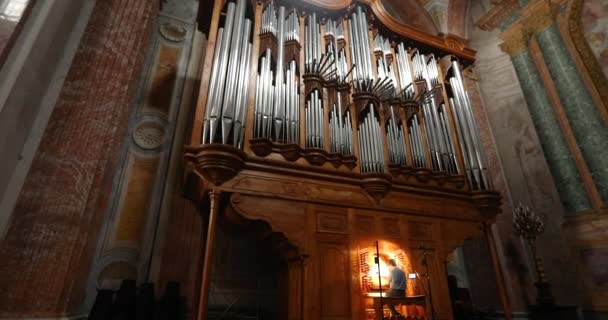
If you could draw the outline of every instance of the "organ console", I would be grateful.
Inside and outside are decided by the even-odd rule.
[[[188,190],[198,204],[211,203],[205,258],[213,255],[214,229],[221,214],[229,221],[256,220],[265,222],[273,232],[282,233],[290,244],[282,249],[287,262],[294,256],[307,256],[306,262],[289,270],[289,319],[362,318],[374,304],[365,291],[358,253],[373,239],[392,243],[408,255],[414,265],[420,244],[434,248],[429,264],[438,319],[451,319],[444,260],[448,253],[467,239],[481,236],[500,211],[500,195],[493,190],[472,104],[463,76],[463,68],[473,62],[474,52],[456,40],[429,35],[396,21],[384,8],[380,0],[342,1],[305,0],[297,1],[215,0],[191,141],[184,151],[191,173],[198,181]],[[204,320],[211,263],[204,261],[199,318]]]

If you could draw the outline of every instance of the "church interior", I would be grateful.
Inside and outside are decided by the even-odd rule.
[[[608,320],[608,0],[78,0],[68,1],[0,0],[0,319],[373,320],[549,319]]]

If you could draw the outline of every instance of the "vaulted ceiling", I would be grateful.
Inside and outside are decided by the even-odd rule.
[[[394,15],[394,17],[404,23],[412,26],[429,33],[434,34],[455,36],[461,38],[466,39],[466,24],[469,4],[469,0],[381,0],[385,8]]]

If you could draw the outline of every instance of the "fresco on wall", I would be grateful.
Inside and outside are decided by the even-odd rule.
[[[603,70],[605,76],[608,77],[608,0],[585,0],[582,15],[582,23],[585,37]]]

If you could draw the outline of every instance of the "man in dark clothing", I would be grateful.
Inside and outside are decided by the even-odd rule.
[[[390,286],[388,291],[386,294],[387,297],[405,297],[406,277],[404,271],[400,269],[397,265],[395,260],[392,259],[388,261],[389,275],[388,279]],[[388,303],[389,308],[391,311],[392,316],[397,316],[401,315],[396,311],[394,304]]]

